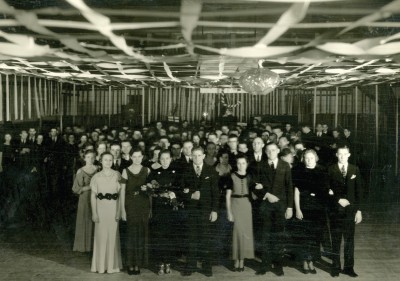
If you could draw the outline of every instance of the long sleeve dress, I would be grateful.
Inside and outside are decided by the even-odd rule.
[[[99,172],[92,177],[90,184],[92,192],[96,193],[97,207],[97,211],[99,219],[99,223],[95,223],[94,246],[91,270],[93,272],[105,273],[104,272],[110,273],[119,272],[122,267],[118,221],[116,221],[116,214],[118,210],[118,199],[120,188],[119,182],[121,177],[120,173],[114,170],[111,175],[107,176],[104,172]]]
[[[79,195],[78,207],[77,212],[75,233],[75,237],[74,242],[73,251],[84,252],[88,252],[92,251],[93,241],[93,225],[91,207],[90,198],[91,194],[91,190],[82,191],[83,187],[90,185],[91,179],[96,172],[90,174],[86,172],[82,168],[77,171],[72,190],[75,194]]]
[[[300,208],[303,214],[303,218],[299,225],[297,233],[298,237],[298,242],[301,247],[300,251],[304,260],[308,260],[312,261],[316,258],[320,256],[320,244],[322,227],[325,220],[325,208],[327,203],[328,191],[328,181],[327,172],[324,166],[318,165],[312,169],[307,168],[303,165],[293,170],[293,178],[294,186],[300,191]]]
[[[254,259],[254,243],[253,232],[252,213],[252,209],[249,196],[250,196],[249,191],[250,177],[247,175],[240,175],[235,172],[231,174],[231,180],[227,188],[232,190],[231,201],[231,208],[234,221],[232,243],[232,260]]]

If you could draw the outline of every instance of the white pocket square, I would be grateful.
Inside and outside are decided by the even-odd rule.
[[[205,177],[205,179],[209,179],[209,177]]]
[[[356,175],[352,175],[351,178],[352,179],[356,178]]]

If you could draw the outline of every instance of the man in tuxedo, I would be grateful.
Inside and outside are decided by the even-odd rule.
[[[35,128],[29,128],[28,135],[29,133],[28,139],[27,141],[30,146],[34,147],[36,144],[36,132]]]
[[[203,272],[208,277],[212,276],[212,269],[211,265],[212,259],[212,250],[215,244],[212,238],[215,236],[214,230],[215,226],[214,222],[217,220],[218,201],[219,197],[218,182],[218,175],[213,167],[204,163],[204,159],[205,155],[202,147],[192,149],[192,155],[193,165],[188,165],[182,177],[182,181],[183,195],[185,199],[185,206],[188,212],[188,220],[187,224],[188,230],[188,239],[189,247],[187,257],[187,264],[183,274],[185,277],[191,275],[196,269],[196,265],[199,260],[203,261]]]
[[[48,179],[50,195],[51,199],[59,199],[62,203],[62,197],[67,193],[67,187],[64,186],[62,179],[63,172],[66,168],[64,156],[64,141],[59,135],[58,128],[51,128],[45,150],[46,150],[46,157],[44,160],[46,164],[46,170]],[[68,190],[69,194],[70,192],[69,188]]]
[[[346,145],[338,147],[336,155],[338,159],[338,163],[329,167],[328,172],[330,187],[329,193],[331,198],[329,213],[332,241],[332,265],[331,276],[335,277],[339,276],[341,267],[340,258],[340,250],[342,235],[344,240],[344,267],[342,273],[352,277],[358,276],[354,271],[354,242],[355,224],[359,224],[362,220],[361,208],[363,192],[362,180],[358,167],[349,163],[350,151]]]
[[[271,143],[266,146],[266,152],[268,159],[261,171],[259,180],[252,189],[252,193],[260,200],[262,200],[260,207],[260,215],[262,219],[262,241],[263,245],[262,262],[262,268],[255,274],[262,275],[271,269],[271,265],[274,264],[275,275],[284,276],[282,264],[282,254],[284,246],[284,235],[285,219],[290,219],[293,214],[293,206],[294,194],[292,182],[291,170],[289,164],[279,159],[278,155],[280,151],[276,143]]]
[[[120,169],[118,169],[122,171],[126,168],[129,167],[132,163],[131,157],[132,153],[132,146],[131,141],[127,140],[121,142],[121,152],[122,150]],[[122,175],[122,172],[121,173]]]
[[[124,168],[122,164],[121,153],[121,145],[118,143],[112,143],[110,147],[110,152],[113,156],[113,163],[111,167],[113,170],[117,171],[122,174],[122,172]]]
[[[238,136],[233,134],[230,134],[228,139],[229,157],[229,163],[234,171],[238,170],[237,169],[236,164],[236,158],[238,155],[238,145],[239,141],[238,140]]]

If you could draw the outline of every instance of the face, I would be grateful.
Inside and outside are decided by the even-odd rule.
[[[205,137],[204,136],[204,131],[200,130],[198,133],[201,138]]]
[[[276,128],[271,131],[274,133],[279,137],[283,134],[282,130],[280,128]]]
[[[57,135],[57,130],[55,129],[51,129],[50,134],[51,137],[56,137]]]
[[[98,155],[100,155],[106,151],[106,146],[105,144],[102,144],[98,145],[97,151]]]
[[[161,139],[160,138],[159,146],[163,148],[164,149],[168,149],[170,145],[170,144],[168,140],[169,139],[163,139],[165,138]]]
[[[213,143],[217,143],[218,140],[216,135],[211,134],[211,135],[208,136],[208,141]]]
[[[344,129],[344,135],[347,137],[349,137],[351,133],[348,129]]]
[[[9,134],[5,134],[4,139],[5,141],[10,142],[12,140],[12,136]]]
[[[74,143],[75,141],[75,136],[73,135],[69,135],[68,138],[69,143]]]
[[[228,143],[228,147],[229,145],[230,149],[234,151],[237,150],[238,143],[238,139],[236,138],[229,138]]]
[[[222,126],[221,130],[224,134],[228,134],[229,133],[229,129],[228,126]]]
[[[124,132],[120,132],[118,135],[119,139],[121,140],[125,140],[126,138],[126,134]]]
[[[112,155],[107,154],[102,157],[101,161],[103,168],[111,168],[113,163],[113,159],[114,159]]]
[[[161,122],[157,122],[156,127],[159,131],[162,127],[162,123]]]
[[[166,136],[167,134],[165,129],[160,129],[159,134],[161,136]]]
[[[179,156],[181,152],[181,148],[179,144],[175,144],[171,146],[173,147],[171,148],[173,156],[175,157],[179,157]]]
[[[322,128],[324,132],[327,132],[328,131],[328,127],[325,123],[323,126],[322,124]]]
[[[139,152],[134,152],[131,157],[133,164],[138,165],[140,165],[142,162],[143,158],[143,154]]]
[[[304,150],[304,148],[303,144],[296,144],[294,148],[295,148],[295,151],[300,151]]]
[[[29,135],[33,137],[34,135],[35,137],[36,132],[37,131],[33,128],[30,128],[29,131]]]
[[[219,159],[219,160],[221,164],[226,165],[229,163],[229,155],[226,153],[225,153],[221,155]]]
[[[98,140],[98,136],[99,136],[97,132],[92,132],[91,137],[93,141],[97,142]]]
[[[236,130],[231,130],[230,133],[231,134],[238,136],[239,136],[239,132]]]
[[[339,138],[340,134],[338,131],[333,131],[332,134],[334,138]]]
[[[22,131],[21,133],[21,137],[22,139],[26,139],[28,137],[28,133],[26,131]]]
[[[184,141],[188,139],[188,136],[186,132],[181,134],[181,139]]]
[[[242,158],[239,158],[237,161],[237,166],[238,170],[244,172],[242,171],[246,171],[248,165],[246,160]]]
[[[294,160],[294,158],[292,154],[287,154],[289,155],[283,156],[281,158],[282,160],[290,164],[293,164]]]
[[[286,131],[290,131],[291,129],[291,125],[290,124],[286,124],[285,127]]]
[[[259,138],[255,138],[252,143],[253,149],[255,153],[260,153],[264,147],[264,142]]]
[[[317,124],[316,129],[317,132],[322,132],[323,130],[323,128],[321,124]]]
[[[138,140],[142,138],[142,136],[140,132],[138,131],[134,131],[133,135],[133,139]]]
[[[221,145],[223,145],[227,144],[228,140],[228,136],[226,135],[221,135],[220,137],[220,141]]]
[[[81,143],[83,143],[87,142],[87,136],[86,135],[82,135],[80,139]]]
[[[203,162],[205,155],[201,150],[194,150],[196,151],[192,152],[192,156],[193,164],[195,165],[199,165],[203,164]]]
[[[284,148],[288,146],[289,142],[286,137],[282,137],[279,139],[279,143],[278,144],[280,148]]]
[[[247,153],[248,150],[247,145],[248,144],[242,143],[238,145],[238,151],[239,151],[243,153]]]
[[[145,149],[145,142],[141,141],[138,143],[138,146],[144,153]]]
[[[261,138],[265,141],[268,141],[269,137],[269,133],[267,132],[263,132],[261,137],[263,137]]]
[[[190,156],[193,148],[193,144],[189,142],[185,143],[184,142],[183,148],[183,152],[185,156]]]
[[[163,153],[160,157],[160,163],[164,169],[168,168],[170,164],[172,159],[170,154],[168,153]]]
[[[159,154],[161,150],[157,149],[153,151],[153,159],[157,159],[158,161],[159,155]]]
[[[94,163],[94,159],[95,159],[94,153],[89,153],[85,155],[84,159],[86,164],[92,164]]]
[[[304,161],[307,168],[314,168],[316,166],[317,160],[314,154],[312,153],[306,153],[304,156]]]
[[[120,157],[121,151],[121,147],[117,145],[112,145],[110,149],[110,153],[112,154],[115,159],[119,159]]]
[[[350,154],[348,149],[344,148],[341,148],[340,150],[339,148],[336,154],[339,163],[342,164],[348,163],[348,158],[349,158],[351,154]]]
[[[40,144],[42,144],[44,139],[43,135],[38,135],[37,139],[37,143]]]
[[[268,145],[266,149],[266,153],[268,157],[269,160],[273,160],[277,159],[278,155],[280,151],[278,147],[277,146],[277,145],[272,144],[274,145]]]
[[[215,156],[216,152],[216,145],[210,144],[208,146],[207,144],[206,154],[209,156]]]
[[[128,142],[123,142],[122,141],[121,146],[122,153],[126,154],[130,154],[129,153],[132,147],[130,143]]]
[[[201,143],[200,142],[200,137],[196,135],[197,136],[193,136],[193,142],[197,144]]]

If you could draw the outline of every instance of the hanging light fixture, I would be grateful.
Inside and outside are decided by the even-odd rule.
[[[266,68],[254,68],[244,72],[239,79],[239,83],[243,89],[249,93],[254,94],[260,94],[265,95],[269,93],[275,89],[279,84],[281,80],[278,74]]]

